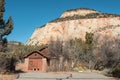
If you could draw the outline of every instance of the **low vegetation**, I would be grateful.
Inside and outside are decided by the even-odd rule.
[[[52,21],[50,21],[50,23],[55,22],[59,22],[73,20],[83,19],[87,19],[100,18],[105,18],[112,17],[110,18],[116,17],[120,17],[120,15],[115,14],[101,13],[90,13],[84,16],[80,15],[68,16],[64,18],[58,18]]]
[[[118,77],[120,78],[120,63],[118,64],[116,64],[118,65],[114,67],[116,68],[113,68],[112,72],[113,76]]]
[[[96,11],[96,10],[88,8],[75,8],[77,9],[72,9],[65,11],[67,12],[80,10],[89,10]]]

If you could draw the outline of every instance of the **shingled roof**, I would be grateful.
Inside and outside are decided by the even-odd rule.
[[[24,56],[24,58],[26,58],[35,53],[37,53],[44,57],[45,58],[50,58],[50,53],[49,55],[48,47],[46,46],[42,47],[41,49],[37,50],[35,50],[31,52]]]

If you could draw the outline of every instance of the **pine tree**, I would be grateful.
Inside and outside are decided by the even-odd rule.
[[[13,28],[13,23],[11,15],[6,23],[5,22],[3,18],[3,15],[5,11],[4,4],[5,6],[5,0],[0,0],[0,52],[5,52],[6,50],[6,45],[7,47],[6,43],[7,45],[7,39],[3,36],[8,35],[11,33],[11,32]]]

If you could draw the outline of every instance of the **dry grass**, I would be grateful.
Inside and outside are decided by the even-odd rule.
[[[12,80],[16,79],[18,75],[16,74],[9,74],[11,75],[6,74],[8,75],[0,74],[0,80]]]

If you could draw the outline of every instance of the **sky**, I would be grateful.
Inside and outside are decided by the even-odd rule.
[[[120,14],[120,0],[6,0],[5,9],[6,10],[4,14],[4,20],[7,21],[10,15],[11,17],[12,15],[14,26],[14,28],[11,34],[7,36],[8,41],[18,41],[24,43],[28,42],[27,41],[31,36],[35,29],[55,19],[60,17],[64,11],[65,12],[67,10],[79,8],[87,8],[94,9],[103,13],[107,13]]]

